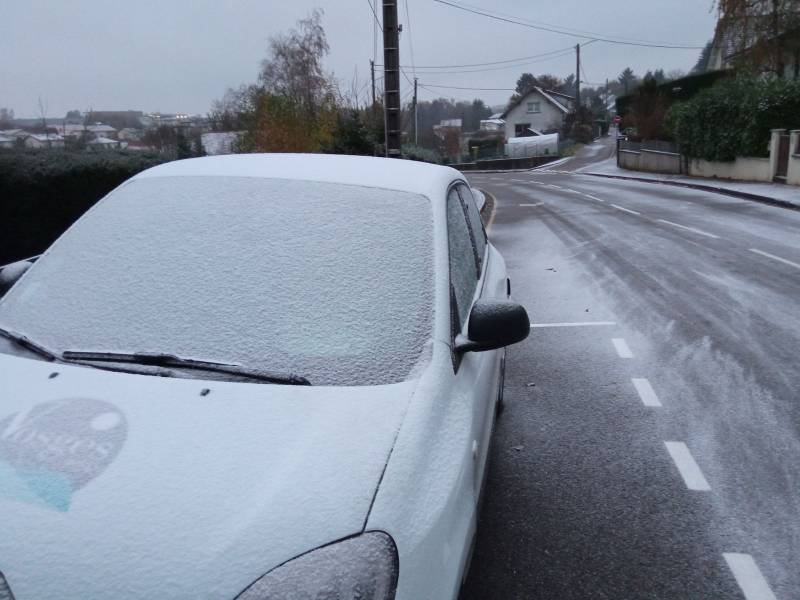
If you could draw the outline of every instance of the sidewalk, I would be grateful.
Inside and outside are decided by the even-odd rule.
[[[720,179],[693,177],[682,175],[671,175],[629,170],[620,168],[616,164],[616,157],[578,169],[576,173],[596,176],[625,179],[686,187],[719,193],[783,206],[800,208],[800,187],[782,184],[758,183],[743,182]]]

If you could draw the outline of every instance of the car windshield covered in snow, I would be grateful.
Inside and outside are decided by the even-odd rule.
[[[138,178],[117,189],[69,230],[0,302],[0,326],[23,334],[54,351],[155,352],[300,375],[315,385],[371,385],[402,381],[412,376],[429,354],[432,331],[433,292],[432,219],[430,202],[425,196],[390,190],[318,182],[244,177],[183,177]],[[204,376],[177,371],[175,376]]]

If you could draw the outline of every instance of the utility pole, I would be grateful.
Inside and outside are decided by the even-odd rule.
[[[418,79],[416,76],[414,79],[413,106],[414,114],[414,143],[416,147],[418,144],[418,131],[417,108],[417,91]]]
[[[376,102],[375,87],[375,64],[374,60],[370,59],[371,83],[371,90],[372,106],[374,107]]]
[[[581,102],[580,95],[580,44],[576,44],[576,90],[575,99],[576,111],[580,106]]]
[[[386,152],[387,157],[399,158],[401,153],[400,106],[399,36],[397,0],[383,0],[383,28],[384,50],[384,109]]]

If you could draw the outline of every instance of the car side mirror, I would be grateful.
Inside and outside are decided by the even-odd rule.
[[[8,264],[0,268],[0,296],[4,295],[22,276],[33,264],[29,259]]]
[[[455,339],[455,348],[456,352],[485,351],[501,348],[521,341],[527,338],[530,332],[530,322],[526,310],[519,304],[510,301],[486,299],[476,301],[470,314],[468,329],[468,338],[460,334]]]

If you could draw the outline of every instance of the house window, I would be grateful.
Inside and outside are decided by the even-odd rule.
[[[527,112],[530,113],[540,113],[541,111],[541,103],[537,101],[538,102],[527,102]]]

